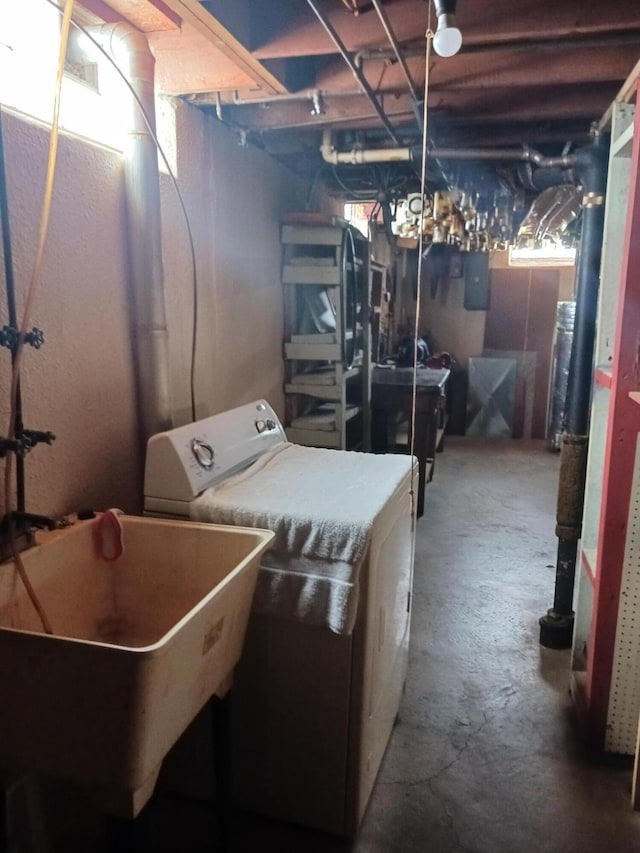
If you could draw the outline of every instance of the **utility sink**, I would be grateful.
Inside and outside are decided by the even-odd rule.
[[[111,563],[99,555],[98,520],[80,521],[63,530],[38,534],[37,545],[22,554],[23,564],[50,621],[54,634],[46,634],[11,561],[0,566],[0,767],[10,770],[27,770],[74,780],[97,790],[107,811],[134,818],[151,796],[163,758],[211,696],[226,693],[242,648],[261,556],[274,536],[270,531],[127,516],[122,516],[124,553]]]

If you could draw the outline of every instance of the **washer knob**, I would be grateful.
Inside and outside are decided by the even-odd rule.
[[[191,449],[194,456],[199,465],[206,470],[210,470],[213,468],[215,459],[215,453],[212,447],[207,443],[200,439],[194,438],[191,443]]]

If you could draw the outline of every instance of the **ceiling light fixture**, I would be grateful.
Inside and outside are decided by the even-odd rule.
[[[450,57],[454,55],[459,51],[462,44],[462,36],[461,32],[457,26],[455,14],[456,6],[456,0],[433,0],[438,22],[437,28],[433,40],[433,46],[436,53],[442,57]]]

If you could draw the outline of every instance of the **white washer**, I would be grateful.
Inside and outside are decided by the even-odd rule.
[[[415,518],[411,498],[412,460],[406,456],[377,456],[288,445],[279,419],[265,400],[256,402],[153,437],[148,444],[145,477],[145,514],[188,519],[209,495],[239,496],[260,527],[268,517],[279,530],[291,508],[293,494],[317,533],[319,512],[327,514],[327,539],[350,527],[351,512],[345,502],[345,476],[357,471],[358,505],[379,507],[365,522],[366,544],[359,563],[347,576],[353,613],[336,632],[309,599],[295,602],[295,590],[308,590],[345,564],[313,559],[283,566],[282,553],[265,557],[260,573],[264,595],[256,598],[241,662],[237,669],[232,696],[232,766],[234,799],[238,805],[270,816],[344,835],[355,835],[364,814],[398,709],[407,672]],[[294,595],[284,602],[271,594],[273,579],[294,583]],[[333,544],[320,541],[320,553]],[[328,474],[334,485],[327,495]],[[322,495],[314,487],[324,482]]]

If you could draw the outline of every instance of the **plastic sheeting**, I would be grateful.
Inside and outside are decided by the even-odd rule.
[[[467,423],[466,434],[474,436],[511,437],[513,433],[513,424],[517,363],[515,358],[469,358],[469,383],[467,399]]]
[[[575,313],[575,301],[566,301],[557,303],[556,324],[553,344],[549,396],[549,403],[547,415],[547,443],[550,449],[557,451],[561,449],[563,427],[564,411],[568,382],[570,358],[573,339],[573,333]]]

